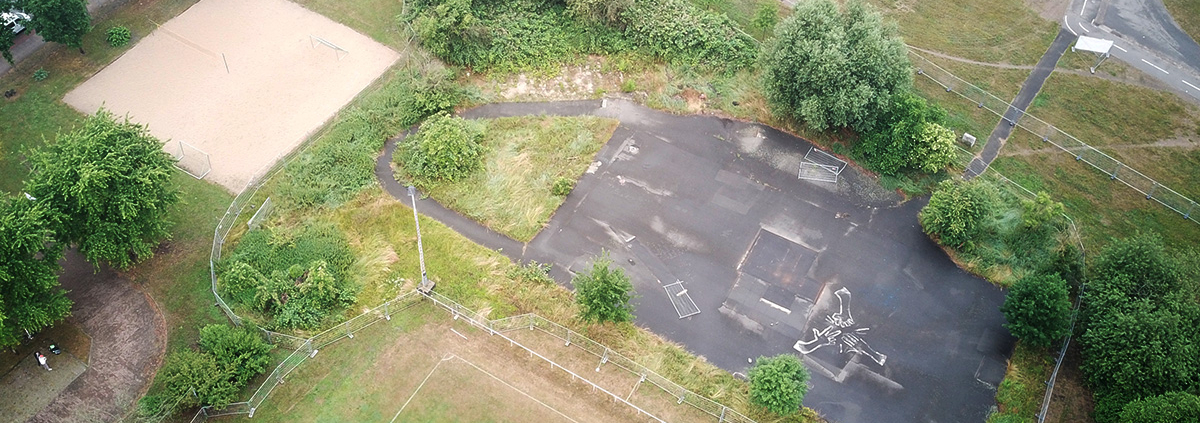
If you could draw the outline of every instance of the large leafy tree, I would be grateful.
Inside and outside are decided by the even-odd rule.
[[[172,158],[163,151],[160,142],[152,136],[144,126],[124,120],[120,122],[110,113],[102,109],[96,115],[86,118],[77,130],[58,135],[56,141],[32,153],[29,159],[32,170],[26,184],[28,192],[63,217],[53,228],[60,242],[76,244],[83,255],[93,263],[105,262],[119,268],[127,268],[137,261],[153,255],[153,249],[160,241],[169,237],[167,215],[179,198],[178,190],[172,182]]]
[[[1084,295],[1085,331],[1080,339],[1083,361],[1081,365],[1096,398],[1095,416],[1098,423],[1125,421],[1119,415],[1130,402],[1172,392],[1194,392],[1200,388],[1200,335],[1200,305],[1186,288],[1185,272],[1180,263],[1168,254],[1157,237],[1142,235],[1112,242],[1096,259],[1090,273],[1091,280]]]
[[[580,318],[586,321],[599,322],[624,322],[634,319],[633,308],[631,304],[633,287],[629,278],[620,267],[614,266],[611,260],[605,252],[593,261],[590,271],[575,275],[572,282],[576,290],[576,301],[580,307]]]
[[[79,49],[80,53],[84,53],[82,46],[83,36],[89,32],[92,28],[86,0],[22,0],[18,3],[31,17],[30,25],[44,40],[62,44]]]
[[[1007,320],[1005,326],[1014,336],[1034,346],[1047,347],[1067,334],[1070,326],[1071,306],[1067,284],[1059,275],[1034,275],[1023,278],[1013,285],[1007,294],[1001,309]]]
[[[791,354],[782,354],[774,357],[760,357],[755,365],[749,371],[751,401],[755,404],[763,407],[771,412],[781,416],[787,416],[797,412],[808,389],[807,383],[810,377],[807,370],[796,356]]]
[[[777,114],[802,120],[812,128],[820,130],[832,127],[851,127],[861,132],[872,130],[880,113],[888,108],[891,96],[910,87],[912,78],[904,44],[895,34],[894,25],[884,23],[878,12],[860,0],[850,0],[841,11],[833,0],[804,0],[797,4],[792,15],[776,27],[775,38],[766,48],[764,81],[767,96]]]
[[[62,256],[63,247],[54,241],[53,233],[48,223],[54,221],[54,215],[43,203],[28,200],[24,198],[15,199],[5,195],[0,198],[0,245],[0,348],[17,345],[26,332],[36,332],[65,318],[70,312],[71,302],[59,286],[57,274],[60,269],[58,261]]]
[[[1119,421],[1125,423],[1187,423],[1200,421],[1200,396],[1182,392],[1171,392],[1169,393],[1132,402],[1124,406]]]

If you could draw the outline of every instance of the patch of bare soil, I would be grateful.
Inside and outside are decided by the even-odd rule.
[[[1091,392],[1084,384],[1084,377],[1080,369],[1081,358],[1079,345],[1076,341],[1070,347],[1058,375],[1045,421],[1053,423],[1089,423],[1093,422],[1091,415],[1094,406]]]
[[[1043,19],[1054,22],[1058,22],[1065,14],[1071,0],[1025,0],[1025,4],[1037,13]]]
[[[542,75],[526,72],[499,78],[481,74],[468,75],[467,80],[468,84],[480,87],[486,96],[496,98],[500,101],[547,101],[584,99],[597,98],[607,92],[618,92],[621,83],[627,75],[618,71],[605,71],[603,57],[590,57],[584,63],[566,66],[556,73]]]

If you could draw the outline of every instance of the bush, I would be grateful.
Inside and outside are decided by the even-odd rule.
[[[775,35],[765,50],[765,92],[777,115],[802,120],[812,129],[850,127],[860,132],[868,132],[876,126],[876,119],[886,109],[893,94],[909,89],[912,79],[905,45],[895,33],[894,25],[886,25],[875,10],[861,0],[849,1],[841,11],[833,0],[806,0],[797,4],[792,15],[776,28]]]
[[[1070,327],[1071,307],[1067,283],[1059,275],[1037,275],[1023,278],[1011,287],[1001,308],[1007,322],[1005,326],[1014,336],[1033,346],[1044,348],[1067,335]]]
[[[550,277],[549,272],[551,268],[550,264],[539,263],[535,261],[531,262],[523,265],[516,266],[512,266],[508,272],[508,277],[515,280],[526,282],[531,282],[543,285],[552,285],[556,282]]]
[[[349,279],[348,269],[355,259],[343,234],[333,225],[312,223],[292,232],[280,229],[259,229],[247,233],[222,267],[219,280],[221,290],[232,300],[272,317],[270,327],[312,329],[317,327],[329,316],[353,303],[359,287]]]
[[[164,404],[178,404],[175,410],[194,406],[207,405],[222,407],[233,402],[240,390],[230,379],[226,370],[221,367],[213,356],[189,349],[183,349],[169,355],[160,371],[165,384],[163,392],[158,395],[158,399]],[[165,407],[154,407],[160,410]]]
[[[220,325],[207,325],[201,329],[199,344],[202,350],[211,355],[220,366],[230,373],[229,378],[234,385],[240,387],[246,386],[252,378],[266,370],[270,360],[269,353],[274,347],[265,341],[255,327],[249,326],[236,327],[222,324]]]
[[[122,47],[128,44],[131,38],[131,32],[126,26],[116,26],[109,29],[106,34],[106,41],[113,47]]]
[[[1123,423],[1173,423],[1200,422],[1200,396],[1195,395],[1184,392],[1171,392],[1164,394],[1132,402],[1124,406],[1121,412],[1119,420]]]
[[[576,291],[576,301],[580,307],[580,318],[585,321],[594,322],[624,322],[634,320],[633,308],[630,302],[633,297],[633,287],[629,278],[620,267],[614,266],[606,252],[594,259],[591,271],[576,274],[572,281]]]
[[[32,74],[32,78],[36,81],[42,81],[48,78],[49,74],[46,70],[42,69],[38,69]]]
[[[422,73],[412,70],[400,70],[382,88],[368,93],[359,106],[349,110],[323,134],[319,137],[313,147],[304,151],[285,168],[286,177],[280,178],[277,190],[282,203],[288,207],[301,209],[320,206],[333,207],[351,198],[362,189],[376,183],[374,172],[375,160],[385,140],[434,113],[451,110],[465,98],[465,91],[453,82],[453,73],[449,71]]]
[[[750,396],[751,402],[781,416],[788,416],[799,410],[808,388],[809,372],[794,354],[782,354],[774,357],[759,357],[758,361],[749,371],[748,376],[750,380]]]
[[[934,105],[929,105],[926,101],[909,90],[894,94],[878,120],[877,130],[866,133],[854,148],[855,155],[870,168],[882,174],[896,176],[903,170],[910,170],[932,173],[942,170],[954,160],[954,133],[938,124],[945,118],[945,111]]]
[[[624,36],[635,45],[669,62],[687,64],[699,64],[732,72],[752,65],[758,55],[757,41],[738,28],[736,24],[725,15],[702,9],[686,0],[643,0],[635,2],[620,13],[620,22],[624,27]]]
[[[485,148],[481,143],[483,136],[483,126],[479,123],[442,113],[432,117],[422,124],[419,130],[405,139],[400,147],[402,151],[397,160],[404,168],[404,172],[413,177],[437,181],[454,181],[462,178],[481,168]]]
[[[560,196],[565,196],[569,195],[572,191],[574,187],[574,182],[571,178],[559,177],[553,183],[551,191],[553,195]]]
[[[956,248],[967,246],[980,232],[996,208],[998,203],[994,189],[989,183],[976,179],[971,181],[947,180],[940,183],[927,204],[919,214],[919,220],[925,232],[943,245]]]

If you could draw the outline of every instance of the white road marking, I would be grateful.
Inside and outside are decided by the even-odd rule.
[[[1078,35],[1070,25],[1068,21],[1066,16],[1064,14],[1063,21],[1064,25],[1074,36],[1078,36]]]
[[[1080,16],[1083,16],[1084,12],[1087,6],[1087,0],[1084,0],[1083,6],[1080,10]]]
[[[1183,83],[1193,88],[1194,89],[1200,90],[1200,87],[1198,87],[1192,84],[1185,80],[1181,80]]]
[[[1083,33],[1089,33],[1090,31],[1086,29],[1086,28],[1082,22],[1078,22],[1077,24],[1078,24]]]
[[[760,298],[760,301],[766,304],[771,307],[779,310],[785,313],[790,315],[791,310],[779,305],[772,302],[764,298]]]
[[[1127,52],[1127,50],[1123,48],[1118,45],[1115,44],[1112,46],[1122,51],[1123,52]]]
[[[1141,59],[1141,61],[1161,71],[1165,74],[1169,75],[1169,72],[1162,68],[1144,59]]]

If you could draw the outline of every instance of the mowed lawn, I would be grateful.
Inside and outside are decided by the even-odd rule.
[[[480,120],[485,126],[483,144],[487,150],[483,159],[485,168],[459,181],[423,183],[422,187],[431,197],[494,230],[522,242],[528,242],[538,233],[566,198],[552,194],[552,186],[557,179],[566,178],[573,182],[582,176],[597,152],[612,135],[618,124],[617,120],[594,117],[543,117],[492,118]]]
[[[381,321],[357,333],[353,339],[345,338],[320,350],[314,358],[302,364],[279,385],[247,421],[278,422],[462,422],[610,422],[649,421],[634,410],[559,369],[552,369],[548,363],[499,337],[476,329],[427,301],[393,314],[391,321]],[[591,378],[622,370],[614,368],[598,373],[591,370],[578,375]],[[595,366],[595,358],[576,349],[576,355]],[[679,407],[672,401],[666,401],[662,406]],[[634,385],[627,382],[624,394]],[[627,374],[632,382],[638,378]]]
[[[897,22],[900,34],[908,44],[963,58],[984,62],[1023,65],[1034,65],[1048,47],[1058,31],[1058,23],[1043,19],[1022,0],[965,1],[961,0],[870,0],[889,18]]]

